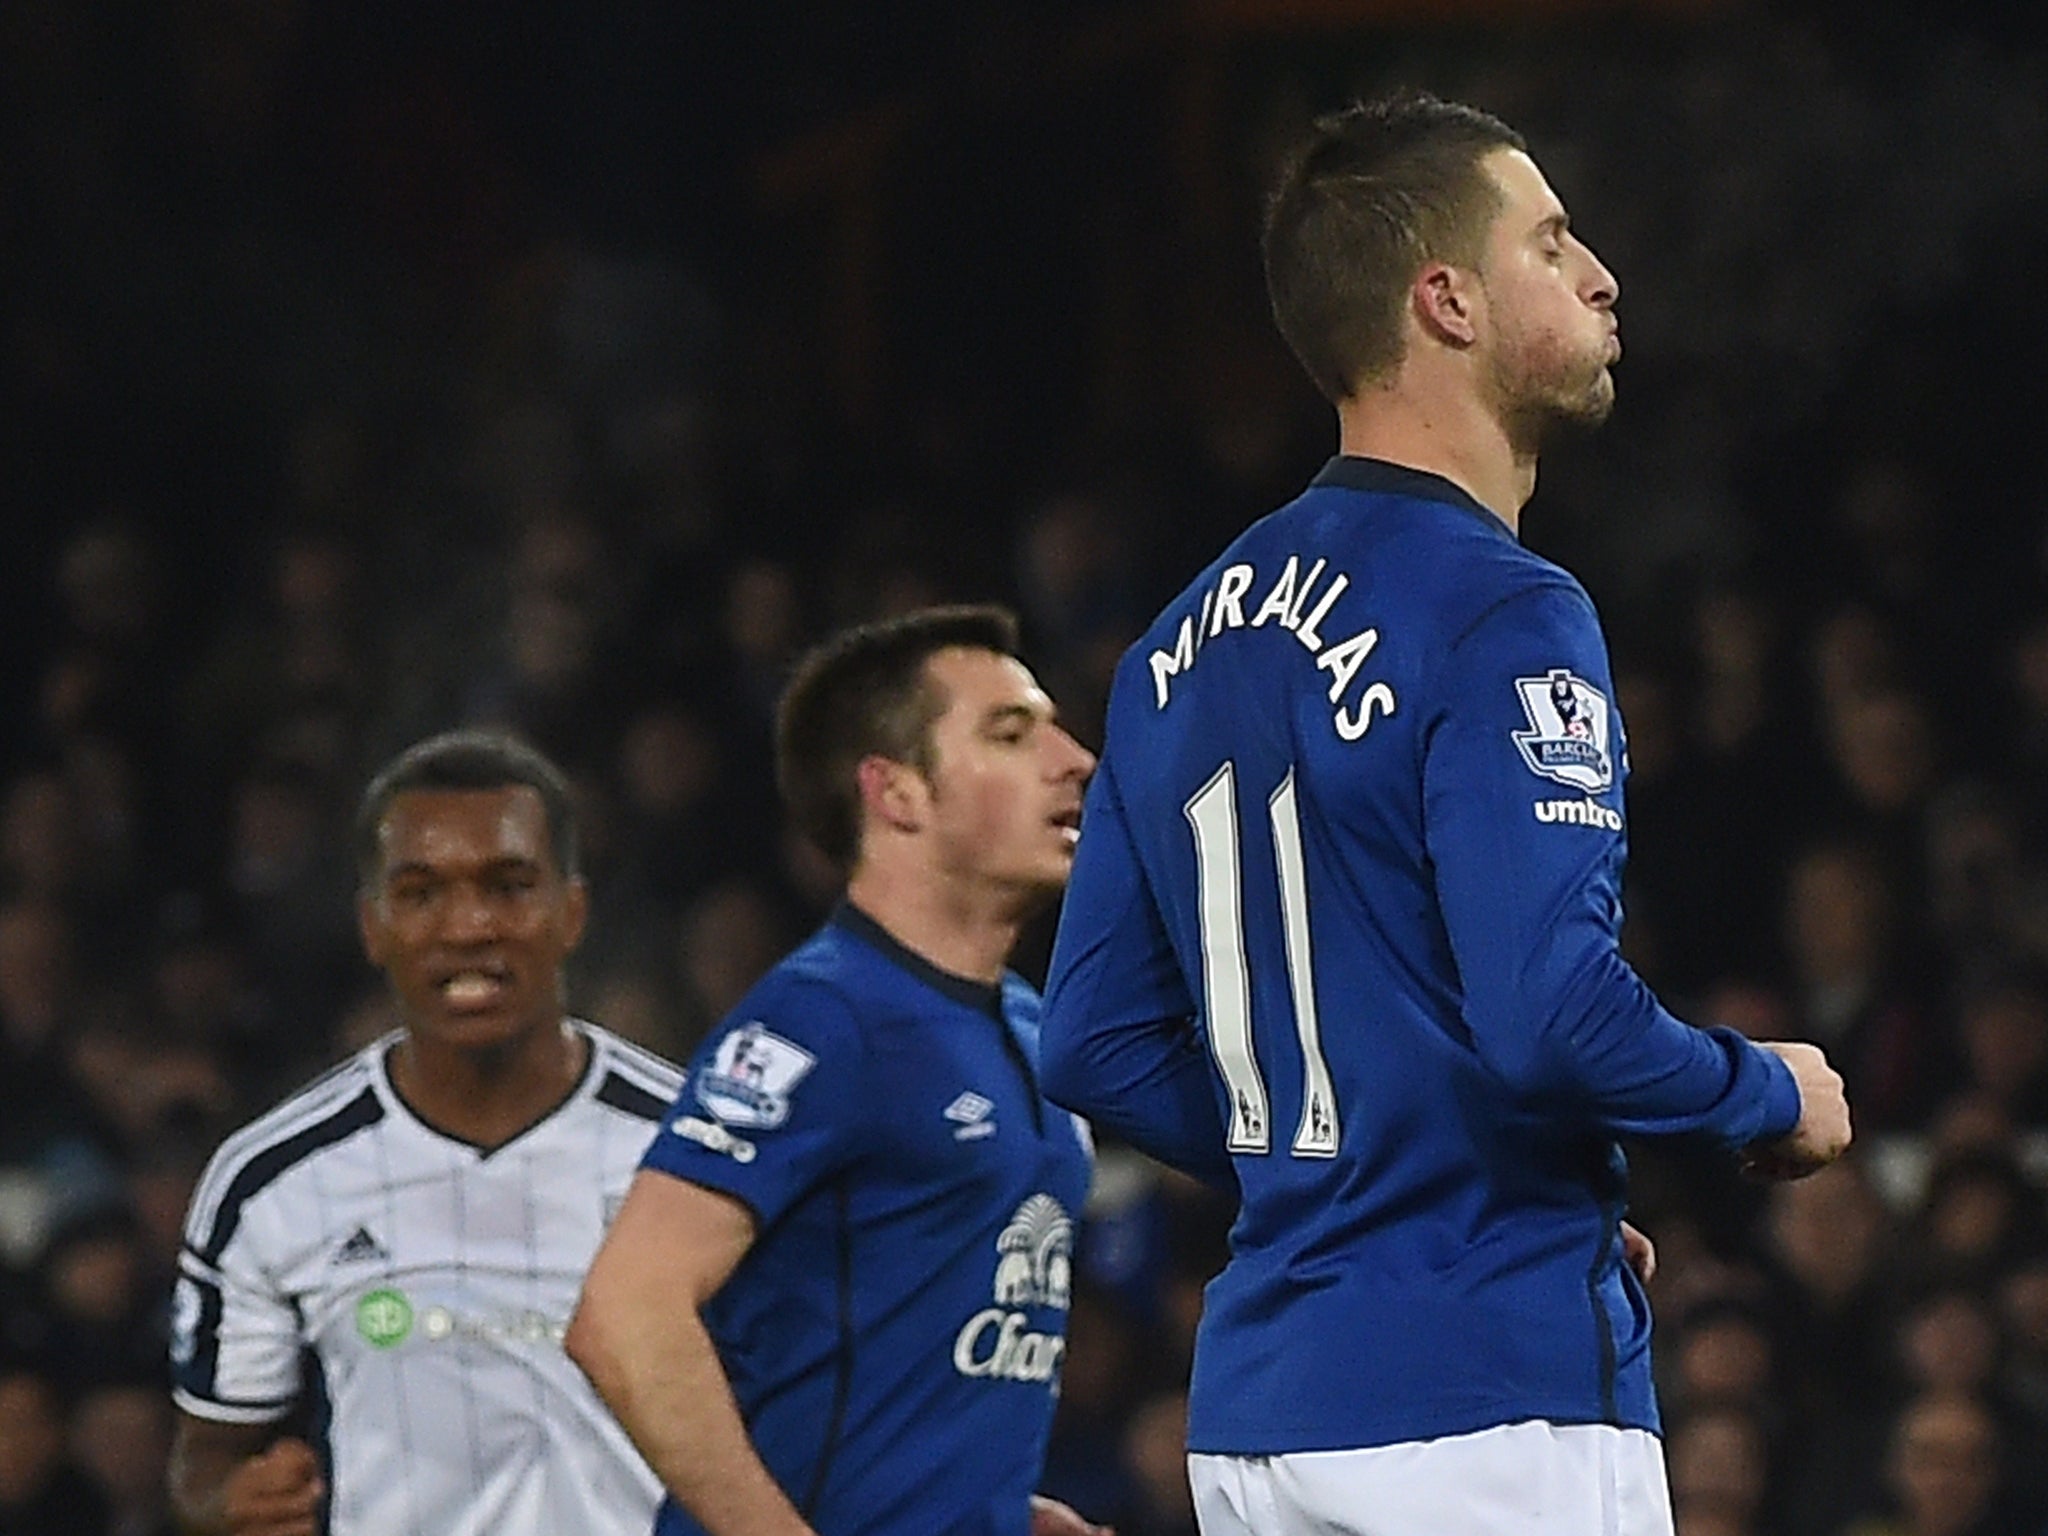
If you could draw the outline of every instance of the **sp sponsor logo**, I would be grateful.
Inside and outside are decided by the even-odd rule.
[[[1565,668],[1555,668],[1542,677],[1517,678],[1514,685],[1530,729],[1511,733],[1529,769],[1540,777],[1592,794],[1602,793],[1614,785],[1614,768],[1610,748],[1611,708],[1603,694]]]
[[[356,1304],[356,1323],[359,1334],[376,1349],[389,1350],[414,1339],[428,1345],[457,1341],[506,1348],[559,1346],[566,1333],[566,1322],[532,1309],[482,1314],[464,1313],[437,1302],[416,1308],[411,1298],[397,1288],[384,1287],[365,1293]]]
[[[358,1300],[355,1319],[359,1334],[375,1348],[388,1349],[402,1343],[412,1331],[415,1315],[410,1299],[401,1291],[393,1288],[378,1288],[367,1293]]]
[[[997,1262],[992,1280],[992,1305],[970,1316],[956,1335],[952,1359],[957,1371],[965,1377],[1044,1383],[1055,1381],[1066,1348],[1063,1333],[1034,1330],[1026,1306],[1067,1310],[1071,1296],[1073,1231],[1071,1219],[1057,1200],[1040,1192],[1023,1201],[996,1240]]]
[[[767,1030],[759,1021],[751,1021],[721,1039],[713,1060],[695,1079],[695,1094],[700,1104],[724,1126],[763,1130],[777,1128],[788,1119],[791,1091],[813,1067],[817,1059],[801,1047]]]

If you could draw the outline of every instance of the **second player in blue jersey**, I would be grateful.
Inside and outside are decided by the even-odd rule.
[[[1022,921],[1059,891],[1069,869],[1090,755],[1059,727],[1048,699],[1015,656],[1014,622],[998,609],[928,610],[839,635],[800,665],[779,711],[778,756],[785,795],[800,826],[849,873],[845,901],[818,934],[771,970],[701,1047],[590,1276],[568,1343],[671,1492],[656,1529],[665,1536],[1088,1536],[1094,1529],[1064,1506],[1034,1497],[1063,1361],[1075,1231],[1090,1178],[1082,1125],[1041,1097],[1036,1078],[1038,996],[1005,966]]]

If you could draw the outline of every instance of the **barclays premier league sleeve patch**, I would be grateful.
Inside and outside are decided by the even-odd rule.
[[[767,1030],[758,1020],[733,1031],[720,1042],[712,1062],[696,1075],[695,1092],[698,1102],[723,1125],[754,1130],[773,1130],[789,1118],[791,1092],[816,1064],[815,1056],[794,1043]]]
[[[1602,793],[1613,786],[1614,770],[1610,747],[1611,706],[1598,690],[1565,668],[1554,668],[1542,677],[1517,678],[1514,684],[1530,729],[1511,733],[1529,769],[1538,776],[1590,794]]]

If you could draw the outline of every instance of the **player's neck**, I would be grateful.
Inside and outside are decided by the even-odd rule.
[[[846,899],[881,926],[903,946],[947,973],[990,985],[999,984],[1026,916],[1005,898],[963,890],[958,884],[923,872],[896,869],[882,863],[865,863],[849,878]]]
[[[422,1121],[449,1136],[490,1150],[511,1140],[561,1105],[581,1079],[588,1061],[589,1041],[564,1021],[555,1028],[533,1031],[501,1045],[483,1048],[459,1047],[407,1034],[396,1044],[388,1061],[392,1087]]]
[[[1398,381],[1387,387],[1369,388],[1338,407],[1340,453],[1379,459],[1446,478],[1496,514],[1518,536],[1521,510],[1534,493],[1536,458],[1516,452],[1500,422],[1471,392],[1465,390],[1410,388]]]

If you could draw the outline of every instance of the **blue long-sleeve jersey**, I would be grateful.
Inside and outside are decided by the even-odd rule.
[[[1535,1419],[1658,1428],[1648,1357],[1649,1309],[1618,1245],[1626,1176],[1617,1136],[1701,1133],[1731,1147],[1791,1130],[1799,1093],[1784,1063],[1730,1031],[1694,1029],[1666,1011],[1619,954],[1626,750],[1601,629],[1588,596],[1568,573],[1523,548],[1500,520],[1447,480],[1373,460],[1340,457],[1297,500],[1248,529],[1170,605],[1121,662],[1052,963],[1041,1052],[1047,1094],[1170,1163],[1241,1187],[1229,1262],[1208,1290],[1191,1387],[1191,1449],[1256,1455],[1380,1445]]]

